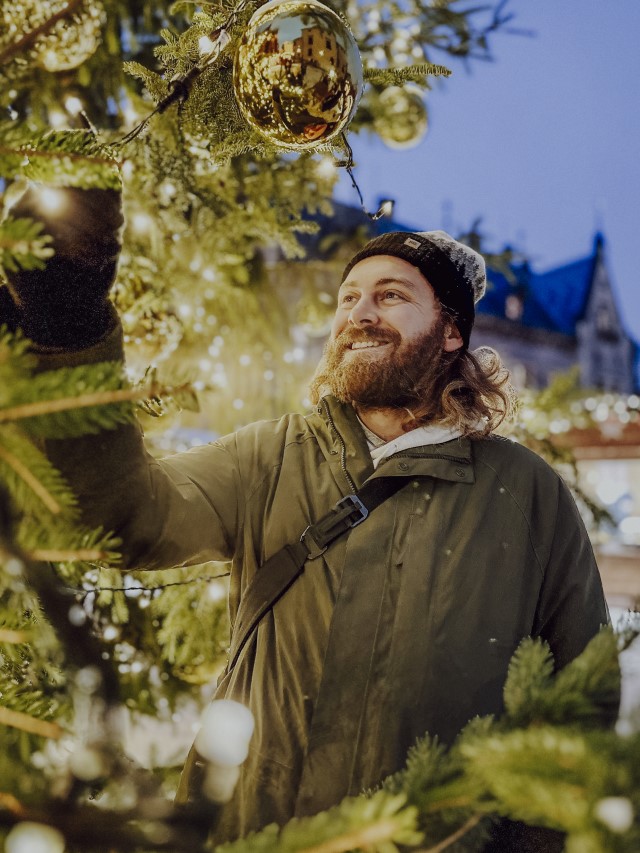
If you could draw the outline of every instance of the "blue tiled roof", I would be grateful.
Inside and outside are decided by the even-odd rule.
[[[594,257],[588,257],[541,274],[533,274],[531,278],[531,291],[535,298],[544,308],[553,321],[558,331],[568,334],[575,334],[576,322],[581,318],[586,306],[594,270]]]
[[[518,322],[525,326],[553,331],[559,331],[557,324],[537,298],[535,291],[531,284],[532,275],[528,267],[520,265],[512,268],[516,281],[510,281],[501,273],[489,268],[487,272],[488,283],[485,295],[477,305],[478,314],[485,314],[504,318],[506,314],[506,307],[507,299],[510,295],[521,294],[524,298],[523,313]]]

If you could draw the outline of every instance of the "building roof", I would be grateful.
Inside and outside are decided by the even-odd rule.
[[[577,321],[583,316],[586,307],[593,278],[596,254],[551,270],[545,273],[532,275],[530,285],[532,297],[544,307],[548,315],[553,321],[558,331],[571,335],[575,334]]]

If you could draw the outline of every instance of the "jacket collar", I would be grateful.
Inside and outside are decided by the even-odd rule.
[[[346,483],[350,491],[349,478],[358,489],[369,477],[394,476],[414,477],[419,476],[429,476],[460,483],[471,483],[475,481],[471,439],[463,437],[440,444],[420,446],[401,451],[381,461],[375,473],[364,433],[352,406],[340,402],[330,394],[320,400],[318,412],[329,431],[328,458],[338,479]],[[346,467],[348,478],[344,473]]]

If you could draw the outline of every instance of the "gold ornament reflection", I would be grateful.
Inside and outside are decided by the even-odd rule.
[[[404,87],[391,86],[381,92],[378,98],[377,113],[374,119],[374,128],[384,143],[392,149],[407,149],[418,145],[427,133],[428,127],[428,118],[427,109],[424,103],[423,94],[419,87],[407,83]]]
[[[317,0],[273,0],[260,8],[251,19],[237,51],[234,67],[234,90],[240,109],[250,125],[277,145],[300,150],[328,141],[344,131],[353,116],[363,89],[362,66],[355,39],[339,16]]]

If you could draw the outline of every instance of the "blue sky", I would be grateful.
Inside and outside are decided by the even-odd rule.
[[[371,210],[381,195],[396,199],[395,218],[419,231],[445,227],[454,233],[466,230],[479,215],[491,250],[508,243],[526,252],[537,272],[590,254],[596,229],[604,232],[607,262],[625,326],[640,342],[640,48],[640,0],[511,0],[509,7],[516,15],[512,26],[532,32],[531,36],[497,34],[493,40],[494,63],[475,62],[469,71],[455,64],[453,77],[436,85],[427,97],[431,128],[419,146],[406,151],[391,150],[378,140],[350,135],[356,162],[355,175]],[[358,202],[347,178],[342,180],[337,197],[350,203]]]

